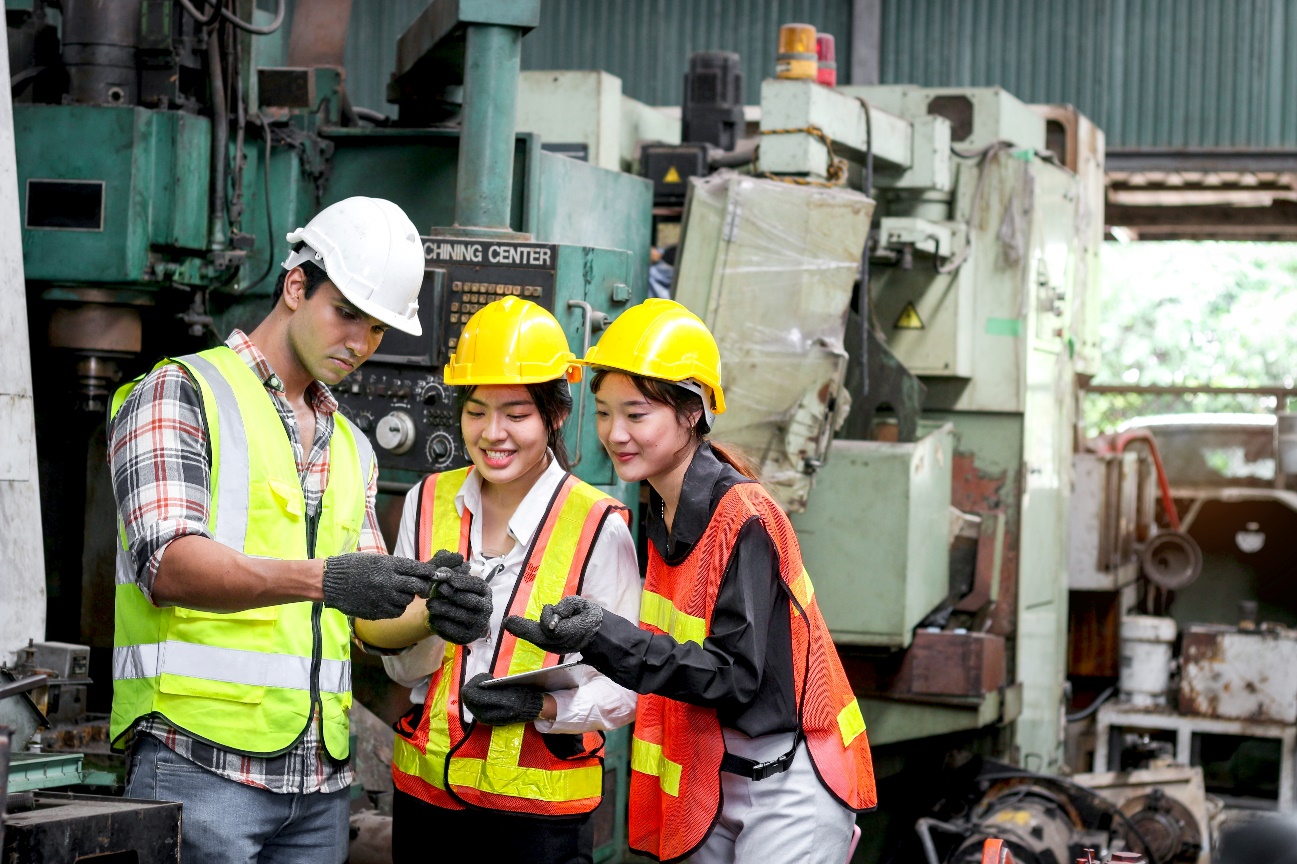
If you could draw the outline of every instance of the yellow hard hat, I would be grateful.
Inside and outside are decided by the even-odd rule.
[[[596,345],[591,347],[582,361],[583,365],[594,366],[677,383],[693,379],[709,392],[712,412],[719,414],[726,410],[721,381],[721,359],[716,340],[702,321],[684,306],[672,300],[653,298],[627,310],[611,323]]]
[[[536,383],[564,378],[573,383],[581,380],[581,370],[559,323],[550,312],[529,300],[509,296],[489,303],[474,313],[468,321],[444,370],[444,382],[450,385],[505,385]]]

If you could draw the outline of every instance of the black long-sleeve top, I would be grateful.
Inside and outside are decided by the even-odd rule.
[[[761,520],[754,518],[741,527],[721,582],[707,637],[701,645],[642,630],[635,623],[607,612],[595,637],[582,651],[583,658],[616,682],[639,693],[653,693],[695,705],[716,708],[721,725],[752,736],[795,731],[797,725],[788,598],[780,583],[778,552]],[[662,516],[662,501],[656,493],[651,493],[648,521],[648,539],[669,566],[681,563],[700,540],[723,495],[737,483],[754,482],[717,457],[708,443],[701,444],[686,472],[674,520],[669,534]]]

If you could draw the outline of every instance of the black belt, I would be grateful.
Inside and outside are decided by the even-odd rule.
[[[786,771],[790,769],[801,739],[794,741],[794,747],[777,759],[761,763],[727,752],[723,755],[720,767],[720,771],[738,775],[754,781],[759,781]]]

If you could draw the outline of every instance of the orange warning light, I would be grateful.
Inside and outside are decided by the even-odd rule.
[[[777,60],[777,77],[783,79],[804,79],[815,80],[817,75],[816,29],[813,25],[795,23],[782,25],[779,32]]]

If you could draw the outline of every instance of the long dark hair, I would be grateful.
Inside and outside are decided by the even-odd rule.
[[[564,378],[550,381],[525,384],[526,388],[547,431],[547,444],[561,467],[565,470],[570,470],[571,465],[562,430],[563,421],[571,414],[573,403],[569,386]],[[454,387],[458,413],[461,417],[469,399],[477,389],[477,385]]]
[[[718,457],[750,479],[760,480],[760,468],[735,446],[711,440],[706,437],[710,430],[703,407],[702,397],[696,393],[670,382],[611,369],[598,369],[593,376],[590,386],[593,393],[597,393],[609,374],[624,374],[646,399],[665,405],[673,410],[680,425],[688,427],[693,437],[700,442],[706,440]],[[690,426],[693,414],[699,418]]]

